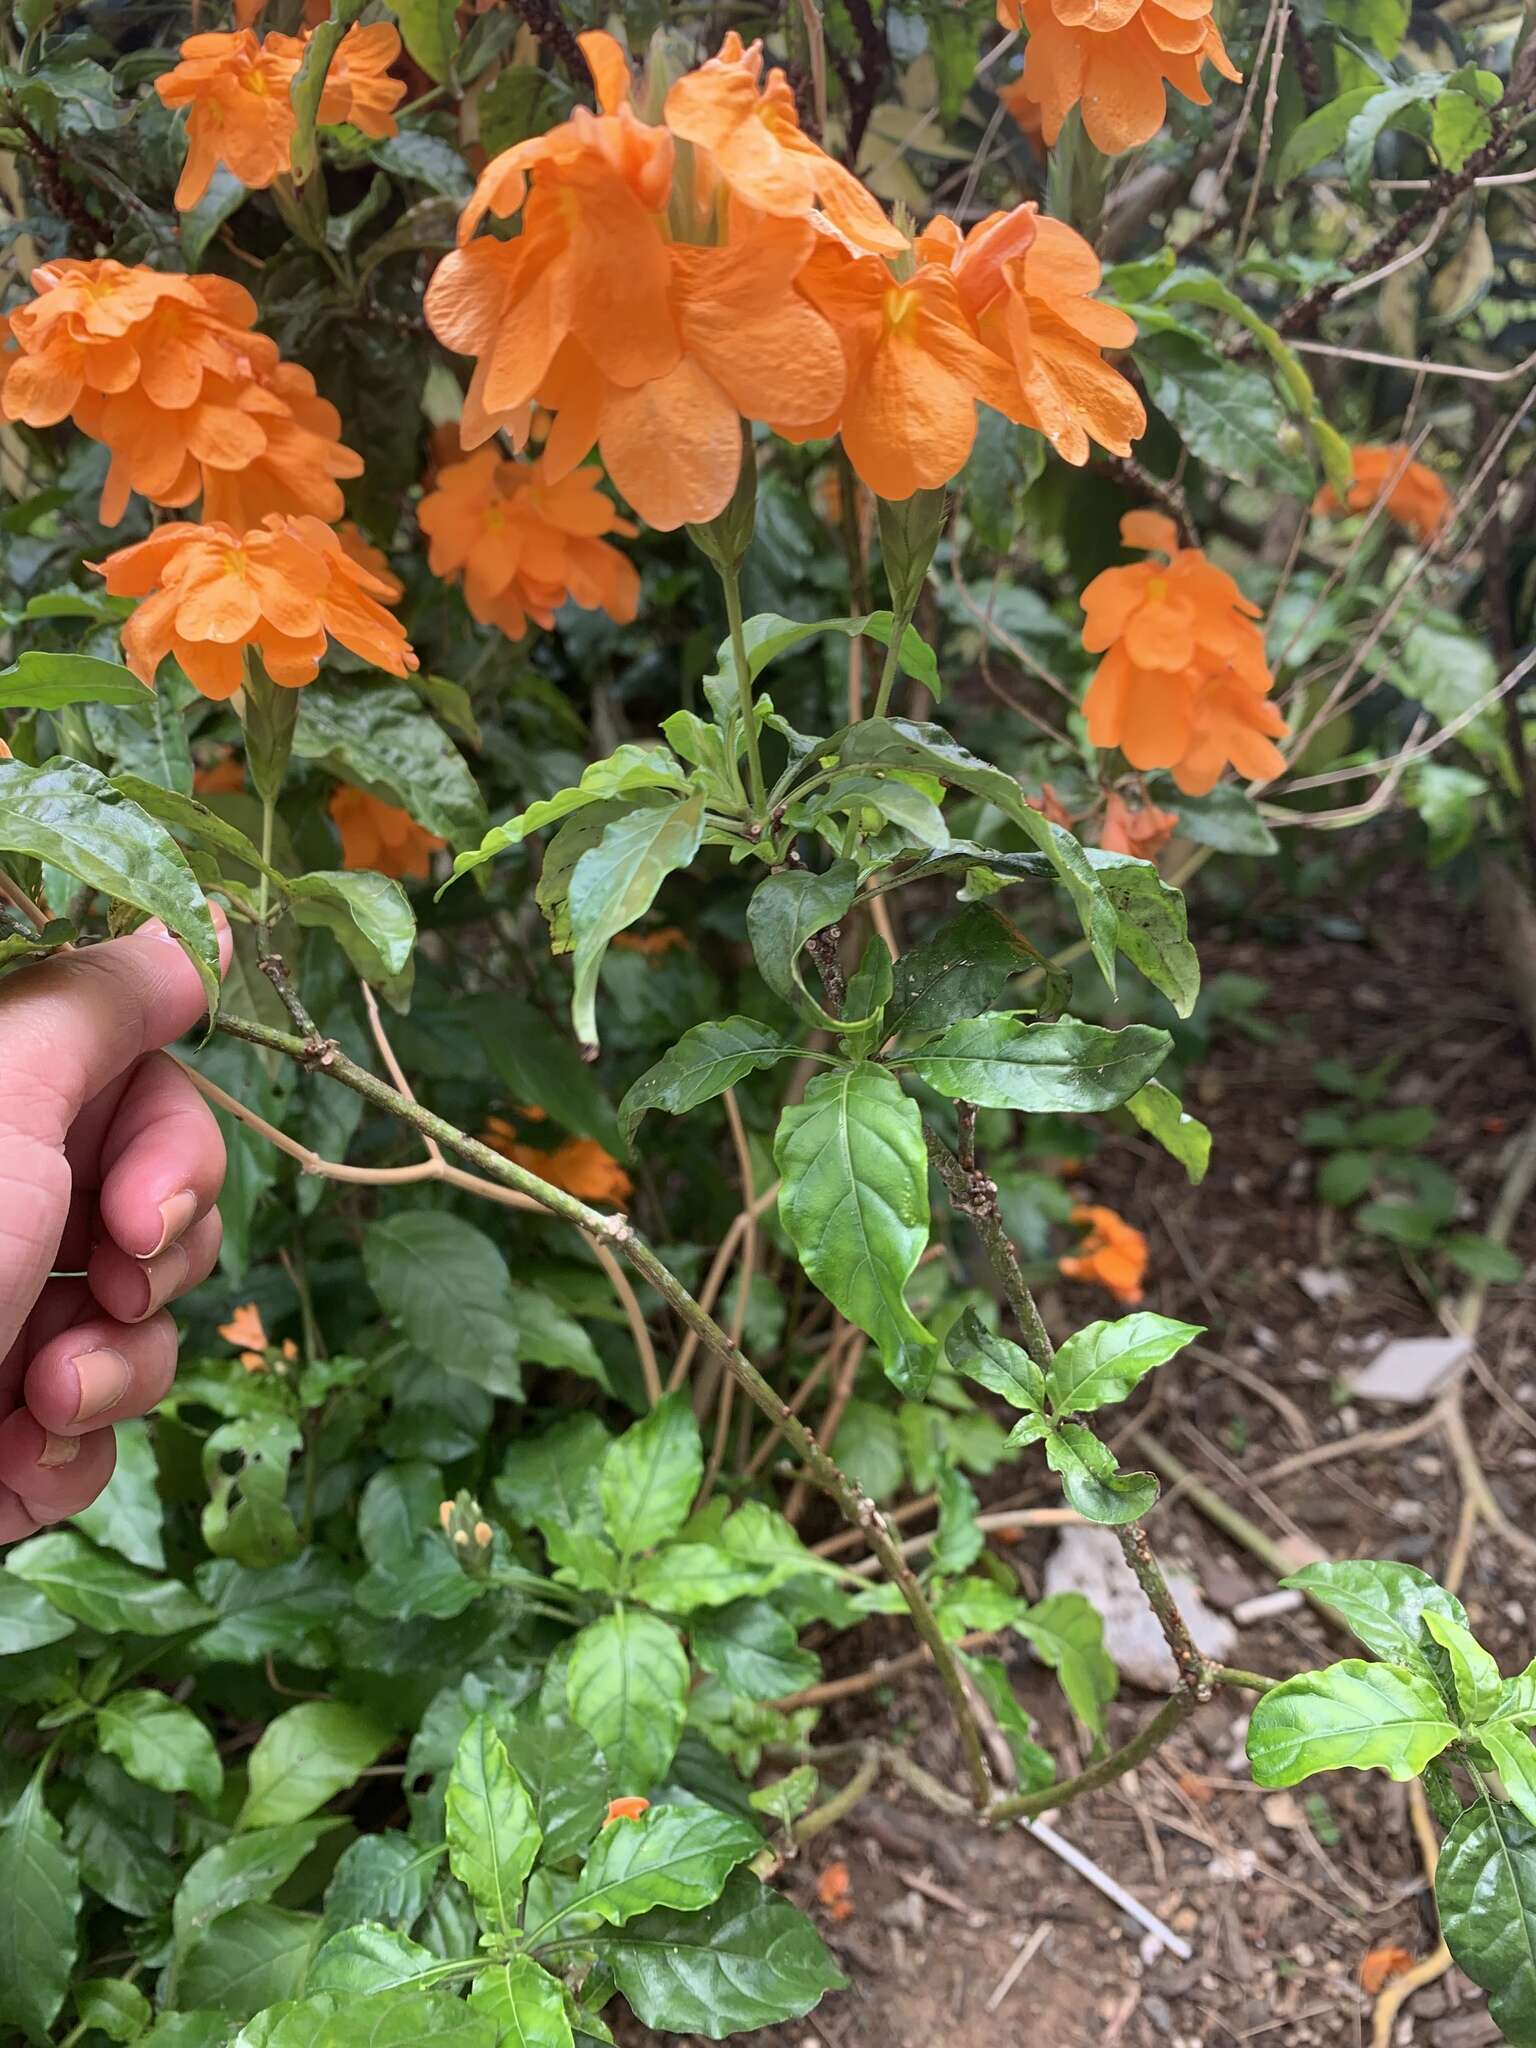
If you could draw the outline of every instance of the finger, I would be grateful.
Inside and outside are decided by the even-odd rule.
[[[123,1323],[139,1324],[207,1277],[217,1260],[222,1237],[221,1219],[215,1210],[192,1225],[182,1238],[152,1259],[134,1260],[109,1239],[105,1239],[93,1251],[87,1270],[90,1293],[108,1315]]]
[[[123,1094],[101,1147],[100,1220],[116,1244],[135,1258],[148,1259],[164,1251],[215,1205],[225,1172],[225,1146],[213,1113],[180,1068],[163,1054],[153,1054],[138,1063]]]
[[[44,1428],[58,1435],[74,1435],[145,1413],[165,1397],[174,1381],[179,1340],[172,1316],[160,1311],[144,1322],[130,1326],[96,1314],[66,1330],[38,1350],[26,1372],[22,1391],[26,1407]]]
[[[146,927],[127,938],[20,969],[0,983],[0,1204],[0,1357],[9,1352],[54,1264],[71,1194],[71,1175],[62,1147],[78,1109],[146,1052],[159,1048],[191,1027],[206,1007],[201,981],[184,952],[162,927]],[[221,964],[227,964],[231,939],[227,922],[218,911]]]
[[[116,1464],[116,1441],[111,1429],[99,1429],[80,1435],[66,1436],[50,1433],[24,1408],[0,1420],[0,1484],[11,1489],[28,1515],[39,1525],[64,1519],[87,1508],[106,1487]]]
[[[28,1537],[37,1532],[39,1524],[29,1513],[24,1505],[8,1488],[0,1487],[0,1545],[10,1544]]]

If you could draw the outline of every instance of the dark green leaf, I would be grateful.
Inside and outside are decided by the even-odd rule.
[[[1182,332],[1153,332],[1138,342],[1135,354],[1153,404],[1165,415],[1195,457],[1220,474],[1246,483],[1271,482],[1304,495],[1313,488],[1310,463],[1287,443],[1296,436],[1268,377],[1256,369],[1220,356],[1208,343]]]
[[[1091,1522],[1118,1527],[1145,1516],[1156,1501],[1158,1489],[1156,1480],[1150,1473],[1122,1473],[1113,1452],[1084,1425],[1069,1422],[1051,1430],[1044,1438],[1047,1463],[1061,1478],[1067,1504]]]
[[[570,1715],[588,1734],[607,1759],[615,1792],[644,1794],[663,1776],[674,1754],[683,1725],[689,1676],[687,1662],[674,1631],[655,1617],[623,1607],[583,1629],[574,1640],[567,1668],[566,1693]]]
[[[702,1479],[703,1457],[699,1431],[687,1393],[680,1390],[670,1393],[606,1451],[599,1481],[605,1528],[621,1555],[626,1558],[650,1549],[680,1530]]]
[[[181,2002],[190,2007],[208,2007],[242,2020],[281,2000],[296,1997],[303,1988],[319,1940],[321,1924],[317,1917],[262,1903],[250,1903],[223,1915],[206,1929],[189,1952],[179,1979]]]
[[[844,860],[819,874],[794,869],[764,879],[753,893],[746,915],[747,932],[759,970],[769,987],[794,1008],[806,992],[800,976],[799,955],[808,938],[835,924],[850,908],[859,877],[855,863]]]
[[[211,1619],[208,1607],[178,1581],[153,1577],[97,1549],[77,1532],[50,1530],[10,1549],[5,1567],[46,1595],[54,1607],[102,1633],[168,1636],[192,1629]]]
[[[595,1000],[598,974],[611,939],[646,914],[668,874],[688,866],[698,850],[703,832],[704,798],[700,794],[677,802],[631,812],[608,825],[597,843],[580,856],[571,875],[568,900],[575,969],[571,1014],[577,1037],[584,1044],[596,1045]]]
[[[251,1753],[248,1766],[248,1793],[236,1824],[242,1831],[303,1819],[335,1794],[353,1784],[363,1769],[375,1762],[389,1744],[389,1733],[362,1710],[339,1701],[314,1701],[291,1708],[269,1723]]]
[[[1166,1032],[1133,1024],[1114,1031],[1068,1019],[1052,1023],[1033,1023],[1018,1015],[996,1012],[960,1020],[912,1057],[919,1077],[939,1093],[984,1107],[1040,1113],[1080,1114],[1117,1106],[1142,1087],[1165,1058],[1172,1044]]]
[[[540,1719],[517,1725],[504,1735],[508,1758],[530,1797],[543,1841],[541,1854],[545,1865],[558,1864],[583,1853],[602,1821],[610,1795],[606,1764],[585,1732],[562,1719]]]
[[[770,1700],[801,1689],[819,1678],[821,1664],[813,1654],[798,1647],[795,1626],[765,1599],[746,1599],[714,1612],[701,1612],[690,1619],[689,1632],[694,1658],[701,1667],[720,1676],[732,1691],[750,1700]]]
[[[293,743],[296,754],[404,809],[420,824],[459,847],[477,842],[486,827],[484,802],[474,778],[456,748],[407,684],[373,682],[351,687],[317,682],[302,691]]]
[[[732,1869],[762,1848],[761,1833],[745,1821],[702,1805],[655,1805],[635,1820],[613,1820],[600,1832],[564,1911],[593,1915],[612,1926],[619,1926],[655,1906],[695,1911],[714,1902]]]
[[[540,1849],[541,1835],[529,1795],[509,1760],[505,1746],[488,1717],[481,1715],[471,1722],[459,1744],[446,1792],[446,1827],[451,1870],[473,1898],[482,1927],[505,1936],[515,1931],[524,1885]]]
[[[50,2030],[62,2007],[76,1953],[76,1921],[81,1903],[77,1863],[66,1849],[61,1829],[44,1802],[41,1770],[29,1782],[0,1833],[0,2018],[16,2023],[30,2041],[42,2048],[55,2038]]]
[[[909,950],[894,965],[892,994],[885,1017],[889,1033],[930,1033],[996,1008],[1013,977],[1049,965],[1008,919],[988,904],[970,903],[930,937]],[[1065,1000],[1066,977],[1049,968],[1057,983],[1053,995]]]
[[[1045,1399],[1045,1377],[1040,1367],[1016,1343],[988,1331],[974,1310],[969,1308],[951,1330],[946,1345],[947,1356],[955,1368],[1027,1413],[1042,1413]]]
[[[475,1227],[439,1210],[403,1210],[370,1224],[364,1236],[364,1266],[373,1290],[415,1348],[448,1370],[458,1372],[494,1394],[522,1398],[515,1310],[506,1263],[492,1241]]]
[[[1489,1994],[1489,2012],[1513,2048],[1532,2048],[1536,2041],[1536,1826],[1509,1806],[1497,1806],[1485,1797],[1461,1815],[1442,1845],[1435,1881],[1435,1896],[1444,1938],[1460,1968]]]
[[[524,1953],[483,1971],[476,1979],[468,2000],[471,2009],[493,2021],[498,2029],[497,2048],[573,2048],[573,2035],[562,1984]]]
[[[173,1922],[177,1948],[184,1953],[208,1925],[240,1904],[268,1901],[337,1822],[318,1819],[234,1835],[203,1852],[185,1872],[176,1895]]]
[[[144,1783],[169,1792],[188,1791],[207,1807],[216,1801],[223,1785],[223,1772],[211,1732],[190,1708],[150,1689],[119,1692],[97,1709],[96,1728],[101,1749],[118,1758],[131,1776]]]
[[[0,709],[54,709],[69,705],[90,703],[139,707],[151,699],[152,694],[130,670],[118,664],[90,656],[37,649],[23,651],[14,663],[0,672]]]
[[[737,1015],[696,1025],[629,1089],[620,1106],[619,1115],[624,1137],[630,1143],[645,1113],[655,1107],[677,1116],[721,1095],[750,1072],[761,1071],[800,1052],[800,1045],[744,1016]]]
[[[136,1984],[107,1977],[94,1977],[77,1986],[74,1994],[76,2009],[88,2029],[104,2033],[109,2039],[120,2042],[133,2042],[148,2030],[154,2016],[148,2001]]]
[[[400,882],[367,869],[350,872],[313,872],[292,878],[285,884],[292,913],[299,925],[330,930],[357,971],[367,981],[378,984],[397,979],[410,965],[416,937],[415,917]]]

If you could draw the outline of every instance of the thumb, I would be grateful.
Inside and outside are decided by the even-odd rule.
[[[166,1046],[192,1028],[207,1011],[203,983],[183,948],[163,923],[155,919],[129,936],[98,946],[57,955],[0,981],[0,1069],[7,1083],[0,1109],[0,1145],[8,1136],[60,1147],[79,1109],[145,1054]],[[232,936],[222,908],[209,905],[219,937],[220,973],[228,970]]]

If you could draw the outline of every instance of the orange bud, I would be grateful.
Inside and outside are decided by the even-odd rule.
[[[451,1500],[445,1500],[440,1503],[439,1514],[440,1526],[446,1534],[450,1527],[455,1506]]]
[[[606,1826],[618,1820],[636,1821],[649,1809],[650,1801],[637,1795],[626,1795],[612,1800],[609,1804],[603,1825]]]

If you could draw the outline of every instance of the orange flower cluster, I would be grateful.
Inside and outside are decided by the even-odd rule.
[[[338,785],[329,800],[329,813],[341,839],[345,870],[371,870],[399,880],[425,881],[429,876],[433,854],[445,848],[444,840],[416,823],[405,810],[352,785]]]
[[[1111,1209],[1100,1205],[1074,1206],[1070,1219],[1087,1229],[1076,1256],[1064,1256],[1057,1262],[1064,1277],[1099,1284],[1125,1305],[1133,1305],[1143,1299],[1143,1283],[1149,1258],[1146,1237]]]
[[[188,152],[174,197],[178,210],[187,211],[201,199],[221,162],[247,187],[262,190],[290,171],[297,122],[290,91],[304,59],[309,32],[294,37],[273,32],[262,39],[244,25],[232,32],[198,33],[181,44],[180,63],[155,81],[157,94],[168,108],[188,107]],[[380,141],[398,132],[392,113],[407,88],[388,74],[401,49],[400,35],[391,23],[350,27],[332,56],[318,108],[320,124],[348,123]]]
[[[441,262],[426,295],[429,324],[446,345],[478,359],[460,429],[471,447],[503,427],[521,440],[535,402],[557,415],[542,457],[549,480],[559,480],[596,445],[617,487],[648,523],[664,529],[711,520],[728,502],[740,472],[742,419],[760,421],[792,441],[841,435],[854,469],[877,494],[894,500],[950,480],[970,454],[978,398],[1047,434],[1069,460],[1085,460],[1089,436],[1122,455],[1145,423],[1139,399],[1099,354],[1135,336],[1127,316],[1089,301],[1100,274],[1091,250],[1069,229],[1022,208],[984,222],[963,239],[949,221],[936,221],[913,254],[870,193],[801,131],[789,85],[732,31],[718,55],[671,85],[658,126],[635,115],[626,60],[610,36],[581,36],[601,105],[503,153],[486,170],[460,220],[460,247]],[[474,238],[485,214],[522,217],[517,239]]]
[[[1240,83],[1242,75],[1232,64],[1213,16],[1213,0],[998,0],[998,19],[1005,27],[1029,32],[1020,92],[1042,110],[1044,142],[1053,145],[1070,110],[1080,104],[1087,137],[1104,153],[1116,154],[1149,141],[1165,120],[1168,85],[1195,104],[1210,104],[1200,72],[1208,60],[1227,79]]]
[[[626,1207],[633,1191],[632,1179],[621,1165],[594,1139],[572,1136],[548,1152],[521,1142],[515,1126],[503,1117],[491,1115],[480,1141],[518,1165],[582,1200]],[[536,1121],[543,1121],[543,1113],[524,1108],[518,1114]]]
[[[1118,746],[1136,769],[1167,768],[1186,795],[1205,794],[1229,763],[1247,778],[1278,776],[1285,763],[1274,742],[1289,730],[1269,695],[1272,684],[1256,607],[1244,598],[1236,583],[1197,548],[1181,548],[1175,522],[1160,514],[1138,510],[1121,519],[1121,536],[1126,546],[1165,553],[1169,563],[1144,562],[1103,571],[1083,592],[1085,650],[1105,655],[1090,683],[1083,704],[1090,739],[1096,747]]]
[[[20,352],[1,357],[0,415],[39,428],[72,416],[80,430],[110,448],[112,459],[100,506],[103,524],[118,523],[134,490],[158,504],[180,509],[203,492],[205,517],[246,530],[270,512],[307,513],[332,521],[344,510],[339,479],[362,474],[362,458],[340,443],[341,419],[302,367],[281,361],[275,342],[252,331],[258,310],[249,292],[222,277],[166,275],[107,259],[61,259],[38,266],[30,278],[37,297],[9,316],[9,331]]]
[[[1314,516],[1367,511],[1384,498],[1387,515],[1402,524],[1421,544],[1437,540],[1449,529],[1452,513],[1451,495],[1441,478],[1425,465],[1412,459],[1409,447],[1401,444],[1384,448],[1358,447],[1351,449],[1352,483],[1343,502],[1331,486],[1325,486],[1312,503]]]
[[[1144,802],[1139,808],[1132,808],[1117,790],[1109,794],[1098,843],[1105,850],[1151,861],[1168,843],[1178,826],[1178,814]]]
[[[419,523],[429,538],[429,564],[439,576],[464,573],[466,598],[473,616],[518,640],[527,631],[530,618],[547,629],[567,599],[588,610],[601,609],[619,624],[634,620],[639,607],[640,579],[632,563],[601,535],[633,536],[638,529],[620,517],[599,488],[599,471],[583,466],[551,479],[547,455],[530,461],[503,460],[497,447],[489,446],[441,469],[418,509]]]
[[[245,649],[258,652],[272,681],[287,688],[313,682],[330,636],[364,659],[400,677],[419,665],[399,623],[377,600],[390,594],[389,586],[354,560],[337,535],[315,518],[271,515],[259,527],[241,534],[224,525],[171,522],[97,565],[111,594],[145,598],[123,629],[121,642],[130,667],[150,687],[162,658],[172,653],[202,695],[218,701],[232,696],[245,681]]]
[[[237,1307],[232,1313],[230,1321],[218,1327],[218,1334],[234,1346],[240,1347],[239,1361],[246,1371],[266,1370],[270,1353],[276,1349],[269,1341],[257,1303],[251,1302]],[[280,1356],[288,1364],[296,1363],[299,1357],[298,1347],[291,1338],[282,1343]]]

